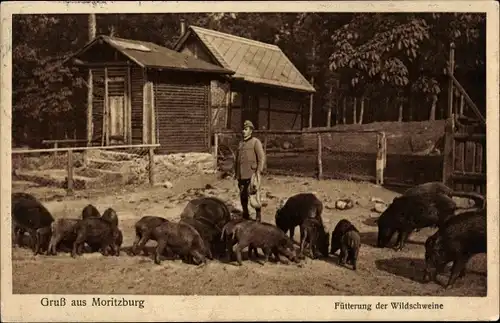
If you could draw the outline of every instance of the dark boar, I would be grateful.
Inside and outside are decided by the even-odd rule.
[[[453,190],[441,182],[426,182],[428,183],[421,184],[411,188],[405,191],[404,194],[405,196],[409,196],[425,194],[442,194],[452,198]]]
[[[110,250],[112,254],[118,255],[118,248],[116,244],[117,240],[117,233],[118,227],[107,221],[101,218],[86,218],[78,222],[75,226],[76,237],[72,251],[72,256],[81,255],[83,248],[83,244],[86,243],[90,245],[96,245],[100,246],[101,252],[104,256],[108,256]]]
[[[106,209],[101,218],[112,225],[116,227],[118,226],[118,222],[119,222],[118,216],[115,210],[111,208],[107,208],[109,209]]]
[[[233,256],[232,247],[237,243],[236,234],[237,231],[244,226],[253,224],[257,221],[250,219],[246,219],[243,217],[238,217],[230,221],[223,227],[221,235],[221,241],[225,242],[225,250],[226,256],[228,261],[231,261]],[[258,255],[257,249],[250,244],[248,254],[250,258],[253,254],[256,258]]]
[[[323,204],[313,193],[300,193],[290,197],[283,206],[278,208],[275,217],[276,226],[286,233],[290,231],[290,237],[293,241],[295,226],[301,226],[307,217],[316,218],[321,224],[323,223],[321,215],[323,210]]]
[[[143,251],[145,255],[148,255],[147,251],[145,247],[146,243],[151,239],[155,239],[153,235],[153,230],[160,225],[169,220],[161,217],[155,216],[144,216],[135,224],[135,228],[136,238],[131,249],[131,254],[134,255],[138,254],[138,252]]]
[[[455,215],[456,204],[451,198],[443,194],[430,194],[424,194],[396,197],[386,210],[383,212],[377,221],[378,227],[378,237],[377,246],[381,248],[386,247],[395,232],[398,232],[397,247],[397,251],[402,249],[410,233],[417,229],[439,226]]]
[[[241,267],[242,261],[241,251],[247,247],[252,246],[263,250],[265,258],[265,262],[267,262],[271,251],[275,256],[277,261],[285,262],[280,258],[280,254],[285,256],[292,261],[299,262],[299,261],[296,255],[292,240],[281,230],[275,226],[267,223],[259,222],[256,221],[248,225],[242,225],[236,230],[235,235],[237,242],[235,247],[235,251],[238,263]]]
[[[160,257],[165,248],[174,253],[182,257],[186,260],[190,257],[196,265],[206,264],[206,257],[209,251],[198,231],[189,225],[184,223],[175,223],[167,221],[153,229],[153,236],[158,243],[156,248],[155,261],[156,265],[161,263]]]
[[[349,221],[346,219],[341,219],[337,224],[333,231],[332,230],[331,239],[331,247],[330,252],[331,254],[335,254],[341,247],[342,243],[342,238],[346,232],[353,230],[351,231],[354,231],[359,232],[357,228]]]
[[[117,228],[116,227],[113,231],[113,240],[115,248],[114,256],[120,256],[121,247],[123,243],[123,234],[121,230]],[[107,247],[112,251],[112,247],[110,246]]]
[[[191,200],[184,209],[181,215],[181,221],[194,227],[200,234],[204,240],[206,245],[210,247],[210,259],[214,255],[218,257],[224,256],[225,245],[220,239],[221,231],[225,224],[231,220],[231,213],[225,202],[215,197],[204,197],[192,200]]]
[[[442,273],[445,267],[449,262],[453,262],[450,276],[445,287],[450,288],[456,282],[457,278],[465,276],[466,265],[472,256],[478,254],[487,252],[486,211],[482,210],[479,211],[469,211],[452,218],[448,221],[433,235],[427,239],[425,246],[425,253],[426,267],[424,274],[423,281],[428,282],[430,278],[435,282],[438,273]]]
[[[181,219],[188,218],[193,218],[208,222],[220,229],[228,222],[231,220],[231,213],[226,203],[220,199],[213,197],[202,197],[190,201],[186,206],[182,212],[180,216]]]
[[[359,252],[361,245],[360,233],[356,230],[350,230],[343,234],[341,239],[341,243],[339,260],[339,264],[342,265],[346,264],[346,260],[353,265],[353,270],[357,270],[357,261]]]
[[[53,254],[51,255],[56,255],[59,244],[70,247],[68,251],[71,251],[71,247],[72,247],[77,235],[75,231],[76,225],[82,220],[78,219],[61,218],[53,222],[51,226],[51,237],[48,248],[47,247],[46,255]]]
[[[19,246],[21,236],[26,231],[28,232],[31,240],[31,246],[35,255],[47,248],[50,237],[50,227],[54,219],[50,212],[32,195],[25,193],[12,193],[11,198],[11,209],[14,233],[14,240]]]
[[[102,216],[101,215],[95,206],[91,204],[86,205],[82,211],[82,219],[84,219],[92,217],[98,218]]]
[[[325,232],[325,229],[322,223],[315,218],[311,218],[307,217],[304,221],[300,228],[301,241],[300,246],[300,254],[303,255],[304,250],[306,243],[308,244],[310,257],[313,259],[319,258],[320,254],[328,258],[329,234]]]

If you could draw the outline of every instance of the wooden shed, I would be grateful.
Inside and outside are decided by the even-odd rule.
[[[212,127],[219,130],[226,129],[240,130],[244,120],[248,119],[252,121],[257,129],[281,130],[286,129],[301,129],[308,126],[312,107],[312,96],[316,89],[312,86],[282,51],[278,46],[194,26],[189,26],[186,31],[177,42],[174,49],[220,67],[235,71],[230,80],[223,81],[217,80],[212,81]]]
[[[234,73],[230,70],[173,50],[148,42],[118,38],[100,35],[70,58],[73,64],[85,69],[90,69],[92,76],[92,98],[87,122],[91,125],[88,129],[88,140],[95,144],[104,145],[160,143],[159,153],[196,152],[207,152],[210,148],[211,127],[210,118],[210,85],[212,80],[221,80]]]

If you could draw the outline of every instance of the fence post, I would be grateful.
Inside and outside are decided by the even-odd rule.
[[[217,172],[218,166],[218,150],[219,142],[218,144],[219,138],[218,133],[215,132],[214,135],[214,147],[213,151],[214,161],[214,166],[215,172]]]
[[[54,151],[54,161],[56,161],[57,155],[58,154],[57,151]],[[54,149],[57,149],[58,147],[58,142],[56,142],[58,141],[54,142]]]
[[[386,166],[387,150],[387,145],[386,136],[385,132],[379,132],[381,133],[377,133],[377,147],[376,170],[376,184],[379,185],[383,185],[384,183],[384,171]]]
[[[152,147],[150,148],[149,149],[149,177],[150,185],[153,186],[155,185],[154,178],[154,148]]]
[[[452,113],[452,116],[446,120],[445,127],[444,147],[443,158],[443,176],[442,180],[444,184],[450,187],[453,187],[453,184],[451,180],[451,176],[453,172],[454,160],[454,155],[453,151],[454,145],[454,116]]]
[[[267,172],[267,152],[268,138],[268,134],[267,131],[264,135],[264,142],[263,147],[265,158],[264,167],[264,171]]]
[[[317,161],[318,173],[317,175],[319,180],[321,180],[323,176],[322,161],[322,150],[321,133],[318,133],[317,136],[317,147],[318,151],[317,156]]]
[[[449,86],[448,89],[448,117],[452,117],[454,112],[453,101],[453,97],[454,93],[453,88],[453,81],[451,77],[452,74],[453,76],[455,64],[454,60],[455,54],[455,45],[452,41],[452,43],[450,43],[450,48],[448,66],[448,70],[447,70]]]
[[[67,193],[68,195],[72,195],[73,193],[73,152],[72,150],[68,150],[67,171]]]

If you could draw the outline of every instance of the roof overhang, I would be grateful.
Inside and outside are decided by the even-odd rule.
[[[112,47],[119,52],[127,57],[127,58],[141,67],[145,67],[142,63],[138,61],[133,57],[127,54],[127,53],[110,41],[108,37],[103,35],[98,35],[95,39],[88,43],[82,48],[78,51],[69,57],[64,61],[63,60],[63,64],[73,63],[75,59],[76,59],[84,53],[88,51],[90,48],[96,44],[100,44],[105,43]]]

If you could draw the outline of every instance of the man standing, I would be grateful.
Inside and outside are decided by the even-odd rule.
[[[260,183],[261,175],[264,166],[265,156],[261,141],[257,138],[253,137],[252,134],[254,127],[251,121],[246,120],[243,125],[243,139],[239,144],[238,150],[236,154],[235,167],[235,177],[237,180],[240,193],[240,199],[243,211],[243,217],[247,220],[249,217],[248,205],[249,199],[249,188],[251,181]],[[260,222],[261,220],[261,209],[260,202],[258,202],[255,208],[256,212],[256,220]]]

